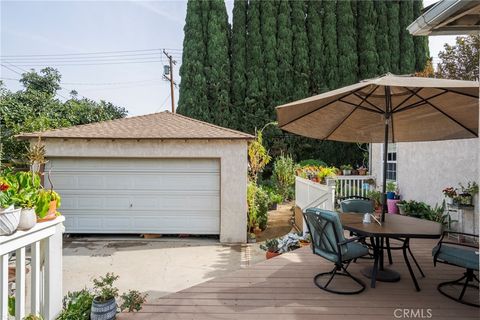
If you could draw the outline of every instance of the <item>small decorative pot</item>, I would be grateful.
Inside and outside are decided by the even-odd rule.
[[[18,227],[19,230],[24,230],[24,231],[28,230],[32,228],[36,225],[37,221],[37,217],[34,208],[22,208],[21,211],[20,217],[20,221]]]
[[[117,311],[117,307],[116,303],[115,298],[114,298],[102,303],[97,301],[96,299],[93,300],[91,308],[90,319],[93,320],[111,320],[115,319]]]
[[[351,175],[351,170],[341,170],[343,171],[343,175]]]
[[[57,205],[57,200],[52,200],[54,201],[50,201],[49,205],[49,209],[48,213],[54,213],[54,214],[56,213]]]
[[[406,215],[405,208],[404,210],[404,205],[402,204],[398,204],[397,202],[396,206],[397,205],[400,215]]]
[[[396,214],[400,213],[398,211],[397,203],[401,200],[391,199],[387,199],[387,203],[388,213],[392,214]]]
[[[10,207],[5,209],[0,209],[0,236],[3,236],[10,235],[16,231],[18,227],[18,225],[20,221],[20,213],[21,209],[16,209],[15,210],[13,206]]]
[[[454,203],[454,199],[451,197],[446,197],[446,204],[453,205]]]
[[[363,168],[359,168],[358,170],[358,174],[362,176],[366,175],[367,171],[367,169]]]
[[[266,258],[267,260],[275,257],[279,255],[281,255],[281,253],[275,252],[266,251]]]
[[[395,197],[395,192],[387,192],[387,199],[394,199]]]
[[[43,218],[38,218],[37,216],[37,223],[45,222],[53,220],[57,217],[55,213],[49,213]]]

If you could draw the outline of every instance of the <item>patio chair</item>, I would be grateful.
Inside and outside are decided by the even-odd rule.
[[[479,281],[474,272],[479,270],[479,261],[478,246],[465,243],[460,243],[445,241],[444,238],[446,234],[454,234],[468,236],[478,239],[478,237],[480,236],[466,233],[449,231],[444,231],[440,240],[437,245],[433,248],[432,253],[435,267],[437,262],[465,268],[467,270],[462,277],[453,281],[441,282],[437,287],[438,291],[445,296],[460,303],[476,307],[480,307],[478,303],[469,302],[463,299],[467,288],[471,288],[479,291],[479,286],[475,284],[475,281],[478,285]],[[457,298],[444,290],[446,286],[461,287],[461,291]],[[477,302],[479,297],[478,292],[474,295],[477,297]]]
[[[360,280],[349,273],[347,269],[351,261],[368,254],[368,248],[363,244],[357,241],[363,237],[356,237],[345,240],[344,231],[338,215],[336,212],[315,208],[309,208],[303,213],[312,239],[311,244],[313,253],[322,257],[334,263],[334,268],[330,271],[317,274],[314,278],[315,285],[325,291],[338,294],[354,294],[361,293],[365,288],[365,284]],[[329,288],[328,287],[335,275],[348,277],[354,280],[361,288],[353,291],[340,291]],[[327,282],[323,285],[318,282],[323,276],[329,276]]]
[[[372,200],[368,198],[359,196],[353,196],[351,197],[344,197],[340,203],[340,207],[342,212],[352,212],[361,214],[370,213],[374,213],[374,204]],[[390,242],[388,238],[386,240],[386,245],[387,253],[389,261],[389,264],[392,264],[393,262],[391,251]],[[368,258],[372,258],[371,254]]]

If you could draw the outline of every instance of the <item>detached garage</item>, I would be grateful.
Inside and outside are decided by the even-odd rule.
[[[213,125],[168,112],[147,115],[115,120],[37,133],[25,134],[19,137],[34,142],[39,135],[45,142],[48,162],[44,171],[51,171],[51,178],[54,188],[62,195],[62,213],[66,218],[66,233],[144,233],[167,234],[219,234],[221,242],[246,242],[246,228],[247,142],[254,137],[247,134]]]

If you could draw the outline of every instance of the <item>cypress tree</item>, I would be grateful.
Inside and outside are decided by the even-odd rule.
[[[186,22],[184,28],[184,34],[182,64],[179,70],[181,79],[177,112],[192,117],[202,120],[207,120],[208,116],[208,107],[206,81],[204,73],[204,64],[206,56],[206,44],[203,31],[201,2],[190,0],[187,5],[187,9]]]
[[[348,1],[338,1],[336,10],[337,14],[337,35],[338,57],[338,65],[339,87],[341,87],[355,83],[357,81],[358,63],[357,53],[355,49],[356,47],[356,42],[355,21],[352,8],[351,1],[347,0]]]
[[[203,3],[210,4],[208,13],[207,36],[207,55],[205,73],[207,84],[207,96],[209,101],[210,113],[210,121],[218,125],[228,126],[230,117],[229,107],[230,103],[230,77],[229,42],[229,31],[228,18],[224,0],[210,0]]]
[[[277,14],[277,63],[278,65],[277,74],[279,86],[279,92],[282,94],[277,103],[280,104],[291,101],[292,87],[293,89],[292,74],[293,69],[292,64],[293,59],[292,52],[292,33],[290,15],[290,4],[285,0],[278,1]]]
[[[368,79],[377,76],[378,72],[378,56],[376,51],[375,38],[375,20],[376,20],[374,8],[372,0],[366,0],[357,3],[358,17],[357,15],[358,40],[357,44],[359,61],[359,75],[360,79]]]
[[[426,64],[429,57],[428,38],[427,36],[414,36],[413,39],[414,43],[415,57],[415,68],[416,72],[424,70]],[[423,2],[420,0],[414,0],[413,7],[413,20],[419,17],[423,8]]]
[[[305,23],[306,12],[306,3],[301,0],[291,1],[291,16],[293,36],[292,46],[293,54],[293,74],[294,82],[292,94],[292,99],[295,100],[301,99],[307,97],[309,94],[308,90],[309,86],[308,71],[309,68],[308,63],[308,41]]]
[[[243,118],[242,114],[245,108],[246,86],[246,76],[245,72],[246,66],[246,42],[247,6],[247,0],[235,0],[233,9],[231,47],[231,88],[232,120],[231,127],[242,131],[244,122],[240,120]]]
[[[310,84],[309,88],[310,94],[317,94],[326,91],[324,79],[323,77],[325,60],[324,57],[324,47],[322,29],[323,18],[322,9],[322,5],[320,1],[308,1],[307,6],[308,4],[306,23],[309,50]]]
[[[263,68],[262,45],[262,40],[260,30],[260,0],[250,0],[247,12],[247,43],[246,41],[247,50],[246,57],[247,55],[246,79],[247,77],[246,98],[245,122],[247,125],[247,129],[249,132],[253,132],[255,128],[262,125],[265,112],[264,106],[265,90]]]
[[[336,19],[336,1],[322,1],[323,17],[323,28],[324,56],[325,61],[324,74],[323,74],[325,83],[330,90],[338,88],[338,63],[337,56],[338,58],[337,42]]]
[[[376,46],[378,57],[378,74],[381,75],[385,74],[390,71],[390,64],[391,66],[390,58],[389,35],[389,28],[387,12],[387,5],[385,1],[375,1],[374,4],[377,19],[376,22]]]
[[[261,30],[262,42],[263,64],[263,70],[265,78],[266,93],[265,102],[266,114],[268,119],[275,119],[275,108],[277,104],[278,94],[277,66],[276,47],[277,49],[276,34],[277,27],[276,22],[276,7],[274,1],[261,1]]]
[[[400,38],[399,5],[399,1],[387,1],[387,15],[389,24],[388,27],[389,40],[390,62],[390,71],[395,74],[399,74],[400,72],[399,65],[400,67]]]
[[[413,20],[413,0],[405,0],[400,2],[399,18],[400,24],[400,73],[405,74],[412,74],[415,70],[415,52],[414,47],[413,38],[410,34],[406,28]]]

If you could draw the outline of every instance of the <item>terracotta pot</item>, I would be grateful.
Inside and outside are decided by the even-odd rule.
[[[281,253],[275,252],[266,251],[266,259],[270,259],[275,257],[279,255],[281,255]]]
[[[51,213],[56,213],[57,205],[57,200],[54,200],[49,203],[49,209],[48,213],[50,214]]]
[[[358,174],[363,176],[366,175],[367,171],[367,169],[358,169]]]
[[[254,230],[254,233],[257,237],[260,233],[261,235],[262,230],[258,227],[257,226]]]
[[[20,215],[20,221],[18,227],[19,230],[23,230],[24,231],[28,230],[32,228],[36,225],[37,221],[37,217],[34,208],[22,208]]]
[[[37,223],[45,222],[53,220],[57,217],[55,212],[51,213],[49,213],[43,218],[38,218],[37,216]]]
[[[308,241],[300,240],[299,243],[301,247],[309,246],[310,244],[310,242]]]

